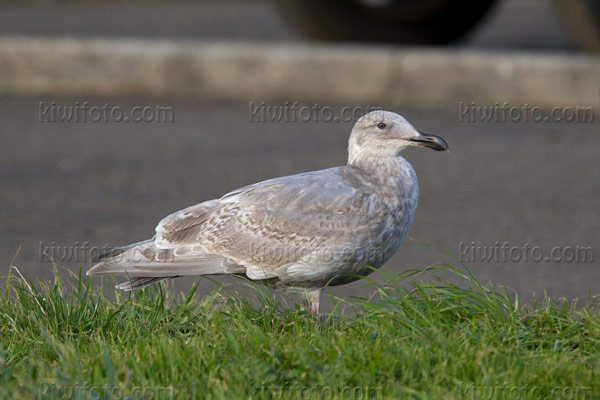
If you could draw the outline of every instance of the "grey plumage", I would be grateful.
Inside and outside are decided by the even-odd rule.
[[[173,213],[159,222],[153,239],[116,249],[104,256],[88,271],[88,275],[125,274],[132,280],[119,285],[121,289],[127,290],[176,276],[228,274],[242,275],[256,281],[272,284],[277,289],[307,292],[311,300],[314,312],[318,314],[319,295],[323,287],[351,282],[359,275],[367,275],[372,267],[380,267],[395,253],[410,229],[417,205],[418,185],[415,173],[411,166],[399,153],[408,146],[420,146],[447,151],[448,145],[439,137],[418,132],[404,118],[391,112],[375,111],[358,120],[350,135],[348,164],[344,166],[272,179],[238,189],[218,199],[204,202]]]

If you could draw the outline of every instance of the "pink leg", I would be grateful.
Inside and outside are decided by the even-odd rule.
[[[321,320],[321,316],[319,312],[320,300],[322,289],[315,289],[313,290],[308,290],[307,293],[308,299],[310,303],[311,307],[311,312],[320,320]]]

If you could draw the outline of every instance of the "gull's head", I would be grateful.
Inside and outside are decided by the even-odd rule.
[[[376,110],[364,115],[357,121],[352,130],[349,141],[349,159],[365,157],[397,157],[401,151],[410,146],[426,147],[438,151],[447,151],[449,147],[445,140],[438,136],[418,131],[404,118],[396,113],[380,110]]]

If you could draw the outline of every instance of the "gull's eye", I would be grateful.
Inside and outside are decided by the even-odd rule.
[[[377,127],[382,130],[386,128],[388,126],[385,123],[381,122],[379,123],[378,123]]]

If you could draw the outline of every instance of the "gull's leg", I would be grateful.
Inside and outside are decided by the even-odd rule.
[[[320,298],[322,290],[321,288],[317,289],[309,290],[307,292],[309,302],[310,302],[311,307],[311,311],[320,321],[322,317],[319,312],[320,300]]]

